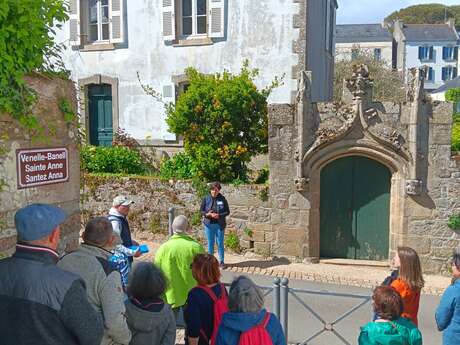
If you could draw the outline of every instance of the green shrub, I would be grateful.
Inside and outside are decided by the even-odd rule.
[[[460,152],[460,113],[454,114],[454,118],[452,130],[452,151],[459,152]]]
[[[196,170],[189,155],[185,153],[178,153],[172,157],[163,161],[160,167],[160,177],[164,179],[170,179],[174,178],[179,179],[190,179],[194,177],[196,173]]]
[[[172,132],[183,137],[185,151],[190,159],[198,177],[207,180],[218,180],[222,182],[229,182],[236,179],[245,180],[247,173],[246,165],[254,155],[268,152],[268,130],[267,99],[271,91],[281,83],[276,77],[271,85],[261,90],[257,89],[254,81],[259,71],[250,69],[246,60],[240,73],[235,75],[228,72],[212,75],[203,74],[192,68],[186,70],[187,77],[190,84],[186,91],[180,96],[175,105],[167,105],[167,124]]]
[[[454,214],[456,215],[451,215],[448,220],[448,222],[447,224],[450,229],[455,230],[460,230],[460,214]]]
[[[128,148],[119,146],[115,147],[107,147],[83,146],[80,152],[81,167],[83,171],[94,173],[108,173],[137,174],[141,175],[147,173],[147,168],[142,160],[139,152]]]
[[[268,182],[269,178],[269,170],[268,166],[264,166],[259,172],[258,170],[258,175],[254,182],[257,184],[264,184]]]
[[[235,252],[240,252],[241,250],[240,244],[239,237],[237,233],[233,231],[230,231],[230,232],[226,234],[224,243],[226,248],[227,248]]]
[[[202,217],[201,212],[197,211],[198,212],[193,213],[190,219],[190,224],[193,226],[200,226],[202,223]]]

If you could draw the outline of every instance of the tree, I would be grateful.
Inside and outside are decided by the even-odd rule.
[[[436,24],[445,23],[447,19],[454,18],[456,27],[460,29],[460,5],[448,6],[441,4],[423,4],[421,5],[416,5],[408,7],[392,13],[387,17],[385,18],[385,22],[392,26],[396,20],[400,20],[404,23],[409,24]]]
[[[453,117],[452,138],[452,151],[459,152],[460,152],[460,113],[455,113]],[[446,100],[454,103],[455,109],[457,109],[457,107],[460,102],[460,88],[451,88],[453,89],[449,89],[446,93]]]
[[[24,76],[35,71],[50,72],[62,67],[58,58],[60,49],[53,40],[53,27],[56,22],[63,22],[68,19],[64,0],[0,0],[0,50],[1,54],[0,61],[0,112],[8,113],[28,129],[38,128],[38,120],[30,113],[35,100],[35,93],[24,83]]]
[[[271,91],[281,83],[277,77],[269,87],[258,90],[253,79],[258,75],[258,71],[249,69],[247,60],[238,75],[227,72],[213,75],[207,75],[199,72],[193,68],[187,68],[186,74],[190,83],[185,93],[180,96],[175,105],[168,105],[167,110],[167,124],[172,132],[183,137],[185,153],[190,157],[190,163],[200,178],[228,182],[236,179],[245,180],[247,171],[246,165],[253,156],[268,151],[268,130],[267,99]]]
[[[375,100],[382,101],[386,101],[401,102],[405,100],[405,95],[404,82],[399,72],[392,69],[389,62],[382,60],[376,60],[371,53],[356,47],[356,50],[354,54],[353,61],[342,60],[336,62],[335,68],[334,85],[334,100],[337,102],[341,100],[343,89],[343,80],[346,78],[350,78],[353,72],[353,65],[358,64],[366,64],[369,68],[370,77],[374,80],[374,87],[373,91]]]

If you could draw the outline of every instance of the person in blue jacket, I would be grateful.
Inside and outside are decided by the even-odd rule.
[[[217,241],[219,260],[221,268],[225,268],[224,259],[224,236],[226,224],[226,218],[230,213],[230,211],[228,203],[224,196],[220,193],[221,189],[221,186],[219,182],[213,182],[210,186],[210,193],[203,198],[200,209],[203,221],[204,229],[207,240],[208,253],[214,256],[214,246]]]
[[[218,331],[216,345],[238,345],[242,333],[262,323],[268,312],[269,318],[266,329],[272,341],[273,345],[286,345],[286,340],[280,323],[277,317],[263,308],[264,302],[264,297],[262,291],[248,278],[244,276],[239,276],[232,282],[229,293],[228,302],[229,312],[224,314]]]
[[[436,323],[439,331],[443,331],[443,345],[456,345],[460,344],[460,268],[460,252],[455,252],[452,261],[452,269],[453,275],[452,284],[445,290],[435,314]]]

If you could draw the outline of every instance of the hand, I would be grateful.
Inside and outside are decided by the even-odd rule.
[[[137,241],[133,240],[132,241],[132,245],[135,246],[139,246],[139,243]]]
[[[212,215],[213,219],[217,219],[215,220],[219,219],[219,214],[217,213],[213,213]]]
[[[132,256],[136,257],[136,258],[141,256],[142,254],[143,253],[139,250],[137,250],[135,254]]]

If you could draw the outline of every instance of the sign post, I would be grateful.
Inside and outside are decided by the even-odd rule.
[[[67,148],[48,148],[46,149],[20,149],[16,150],[18,188],[21,189],[51,184],[67,182],[69,179],[69,171],[68,152]]]

